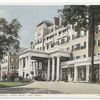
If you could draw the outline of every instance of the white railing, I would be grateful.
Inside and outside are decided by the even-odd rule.
[[[63,66],[71,64],[82,63],[86,63],[91,61],[91,57],[86,57],[88,58],[78,59],[70,61],[63,62],[62,61],[61,66]],[[95,56],[94,59],[94,61],[100,61],[100,56]]]

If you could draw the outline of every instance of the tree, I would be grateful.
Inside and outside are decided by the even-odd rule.
[[[94,70],[95,69],[94,66],[94,53],[95,37],[95,33],[98,27],[99,24],[100,26],[100,6],[98,5],[88,5],[90,6],[82,5],[65,5],[63,9],[59,10],[59,12],[61,16],[62,20],[62,24],[65,26],[72,25],[72,27],[76,32],[80,32],[82,31],[87,32],[88,30],[89,36],[89,55],[87,56],[91,57],[91,61],[90,74],[91,78],[90,76],[90,82],[95,82],[96,80],[96,74]]]
[[[19,39],[19,35],[18,34],[20,30],[21,26],[21,25],[18,20],[17,22],[17,19],[14,19],[10,22],[9,22],[4,18],[0,18],[0,59],[2,59],[4,54],[6,54],[7,51],[11,49],[10,48],[11,44],[15,44],[13,46],[17,52],[19,49],[19,45],[20,43],[18,39]]]

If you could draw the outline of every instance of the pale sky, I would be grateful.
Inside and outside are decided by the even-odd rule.
[[[34,6],[36,5],[30,6],[6,6],[7,5],[3,6],[4,5],[0,6],[0,17],[4,17],[8,20],[10,21],[11,19],[16,18],[17,18],[20,23],[21,23],[22,27],[20,33],[20,37],[21,37],[20,41],[21,47],[28,47],[31,41],[34,41],[34,37],[35,33],[36,25],[40,23],[42,20],[46,20],[53,21],[53,18],[56,16],[58,16],[57,10],[62,8],[64,6],[58,6],[60,5],[54,6],[56,5],[52,6],[54,5],[50,6],[52,5],[48,6],[42,6],[44,5],[38,6]]]

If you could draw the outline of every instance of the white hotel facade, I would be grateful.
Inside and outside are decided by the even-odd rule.
[[[59,18],[56,18],[55,16],[53,23],[46,20],[42,21],[41,23],[37,25],[35,40],[35,44],[31,44],[30,48],[26,49],[27,50],[20,51],[19,56],[19,76],[21,76],[25,78],[27,73],[29,74],[29,77],[32,77],[31,72],[32,70],[34,73],[34,77],[38,75],[40,75],[48,81],[56,81],[83,82],[88,82],[89,80],[89,75],[91,62],[91,58],[89,56],[89,50],[90,52],[89,43],[89,35],[87,31],[86,33],[84,32],[78,33],[71,29],[73,28],[70,27],[68,28],[61,25],[60,22]],[[100,34],[99,29],[98,27],[98,31],[95,35],[95,54],[94,61],[95,65],[96,79],[97,81],[100,80]]]

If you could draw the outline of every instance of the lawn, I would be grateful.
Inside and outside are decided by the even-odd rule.
[[[25,85],[29,84],[31,82],[0,82],[0,88],[7,87],[12,87]]]

